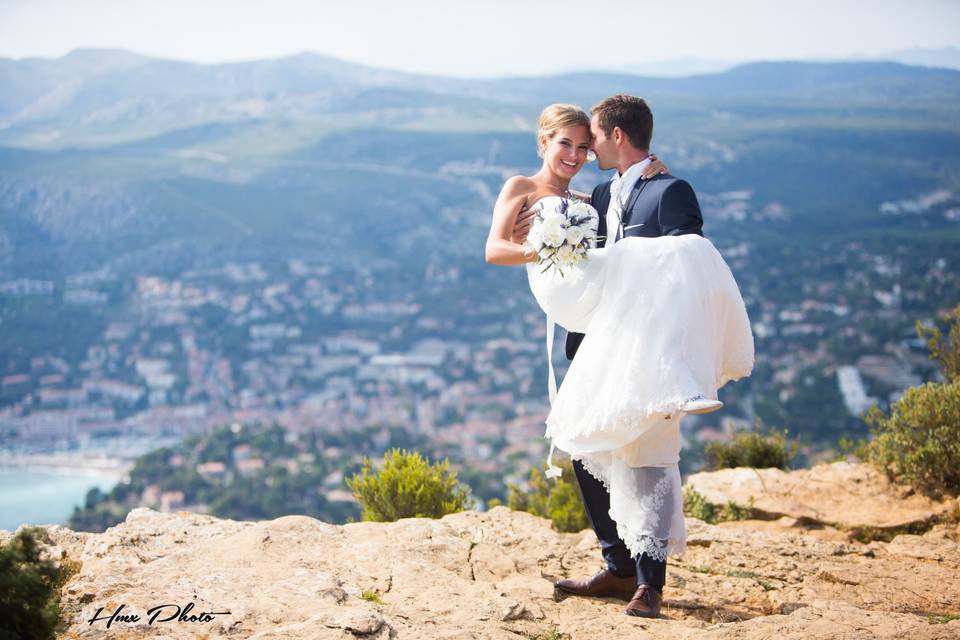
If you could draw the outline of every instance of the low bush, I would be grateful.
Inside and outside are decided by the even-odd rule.
[[[723,505],[716,505],[708,502],[706,498],[692,487],[688,485],[683,488],[683,510],[685,515],[702,520],[711,524],[726,521],[750,519],[754,517],[753,500],[751,496],[750,504],[746,506],[739,505],[731,500]]]
[[[865,459],[881,470],[892,480],[910,485],[931,496],[960,494],[960,380],[945,384],[929,383],[909,389],[892,407],[888,416],[875,405],[864,416],[871,428],[872,438],[865,448]]]
[[[58,564],[52,560],[41,558],[40,541],[50,542],[44,529],[33,527],[25,527],[0,548],[0,637],[27,640],[49,640],[56,636],[60,606],[60,588],[78,568],[77,564],[65,558]]]
[[[885,473],[891,480],[910,485],[929,496],[960,495],[960,305],[945,317],[949,325],[946,334],[937,326],[926,327],[917,321],[918,336],[926,339],[931,359],[938,363],[945,379],[944,383],[931,382],[909,389],[891,406],[889,415],[873,405],[863,417],[871,428],[871,439],[856,451],[867,461]]]
[[[579,490],[572,463],[567,457],[556,463],[562,470],[562,475],[550,482],[539,469],[532,469],[529,477],[530,489],[525,491],[513,484],[509,485],[508,506],[512,509],[528,512],[551,520],[555,529],[561,532],[578,532],[589,527]]]
[[[371,460],[365,456],[361,472],[347,479],[347,483],[362,508],[362,519],[368,521],[387,522],[409,517],[425,517],[438,518],[444,515],[464,510],[473,503],[469,487],[458,482],[456,474],[449,471],[448,460],[432,464],[417,452],[394,448],[384,455],[382,469],[375,470]]]
[[[787,431],[765,430],[758,419],[755,430],[736,430],[729,442],[710,442],[703,448],[707,469],[712,470],[741,467],[787,469],[791,460],[795,457],[799,446],[797,442],[788,439]]]

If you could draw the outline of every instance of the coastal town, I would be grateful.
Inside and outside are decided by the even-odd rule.
[[[542,426],[547,410],[545,319],[528,293],[522,272],[471,263],[427,263],[419,273],[389,261],[351,268],[296,259],[226,263],[219,266],[165,274],[122,274],[105,268],[52,281],[21,279],[0,283],[5,308],[42,303],[57,314],[87,317],[90,339],[78,345],[67,335],[62,349],[32,352],[0,377],[0,465],[51,464],[51,455],[61,455],[60,464],[127,464],[158,440],[173,442],[229,424],[278,424],[290,433],[369,437],[374,452],[403,441],[419,443],[423,453],[505,482],[521,483],[547,453]],[[780,203],[756,203],[749,191],[701,195],[706,220],[718,231],[714,240],[737,278],[751,318],[758,353],[754,375],[720,392],[728,407],[714,416],[693,417],[684,424],[687,445],[728,438],[735,427],[752,425],[758,417],[806,436],[805,445],[816,450],[826,432],[856,431],[860,414],[874,402],[887,403],[934,374],[912,324],[916,311],[958,290],[957,269],[942,257],[929,258],[925,267],[894,251],[882,256],[853,241],[831,253],[784,258],[770,245],[751,240],[743,221],[785,220],[791,213]],[[917,202],[885,203],[881,215],[918,215],[935,208],[938,215],[958,217],[949,194],[938,193]],[[565,369],[560,332],[554,360],[560,377]],[[327,478],[330,490],[343,491],[342,469]],[[243,469],[263,463],[239,453]],[[157,496],[157,501],[174,508],[176,495]],[[357,465],[362,453],[355,450],[344,462]],[[199,473],[219,473],[207,464]]]

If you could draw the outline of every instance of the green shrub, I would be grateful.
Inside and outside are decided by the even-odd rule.
[[[363,590],[361,594],[361,598],[365,600],[379,604],[385,604],[380,595],[376,590],[371,590]]]
[[[758,420],[756,430],[736,430],[730,442],[710,442],[703,448],[708,470],[742,467],[787,469],[790,462],[796,454],[799,446],[797,442],[788,440],[786,431],[764,430]]]
[[[892,480],[910,485],[931,496],[960,494],[960,378],[948,384],[927,383],[910,389],[893,405],[889,417],[874,404],[865,416],[873,437],[866,447],[866,459],[880,469]]]
[[[960,494],[960,304],[945,317],[950,324],[946,338],[939,327],[928,328],[917,322],[918,336],[926,339],[931,359],[939,364],[946,382],[942,384],[931,382],[906,390],[902,397],[891,406],[889,416],[875,405],[863,416],[871,428],[871,440],[861,449],[865,459],[886,474],[891,480],[910,485],[931,496],[954,495]]]
[[[742,506],[730,500],[725,505],[716,505],[707,501],[705,497],[692,487],[688,485],[683,488],[683,510],[685,515],[699,519],[711,524],[725,521],[742,520],[754,518],[753,499],[751,495],[749,506]]]
[[[33,527],[24,527],[0,549],[0,637],[45,640],[54,638],[59,615],[60,599],[60,588],[77,569],[76,564],[65,560],[59,568],[52,560],[41,560],[38,540],[50,542],[44,529]]]
[[[838,441],[838,450],[832,462],[841,461],[847,461],[852,457],[859,461],[866,461],[868,457],[869,440],[865,438],[854,438],[846,436],[842,436]]]
[[[369,458],[364,458],[362,472],[347,479],[347,483],[362,508],[362,519],[366,521],[388,522],[409,517],[427,517],[436,518],[466,509],[472,502],[470,488],[459,483],[455,473],[449,472],[449,463],[446,459],[441,463],[431,464],[417,452],[391,448],[384,456],[382,469],[375,471]]]
[[[530,490],[525,492],[513,484],[509,485],[508,506],[512,509],[528,512],[551,520],[555,529],[561,532],[578,532],[590,526],[584,510],[572,463],[568,457],[556,463],[562,470],[561,476],[550,482],[539,469],[532,469],[529,477]]]
[[[948,337],[945,341],[941,328],[934,326],[929,328],[924,326],[920,321],[916,321],[916,328],[919,338],[926,339],[930,359],[938,363],[947,382],[951,382],[960,378],[960,304],[956,308],[946,314],[944,319],[949,323]]]
[[[560,631],[555,627],[541,632],[536,635],[528,636],[529,640],[569,640],[570,636],[567,634]]]

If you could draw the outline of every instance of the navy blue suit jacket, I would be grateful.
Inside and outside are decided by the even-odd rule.
[[[686,181],[672,176],[659,175],[649,180],[638,180],[631,192],[624,208],[622,231],[622,236],[617,234],[617,229],[607,231],[606,214],[610,200],[610,181],[604,181],[593,190],[591,201],[599,214],[598,236],[607,236],[614,242],[622,237],[655,237],[693,233],[703,236],[702,228],[703,220],[698,201],[692,188]],[[585,334],[572,332],[567,334],[565,347],[567,358],[572,360]],[[605,246],[605,240],[598,240],[597,247]]]

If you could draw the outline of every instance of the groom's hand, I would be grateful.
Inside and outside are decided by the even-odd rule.
[[[520,244],[524,243],[532,225],[536,210],[531,208],[525,208],[520,211],[517,217],[512,234],[512,238],[513,242]]]

